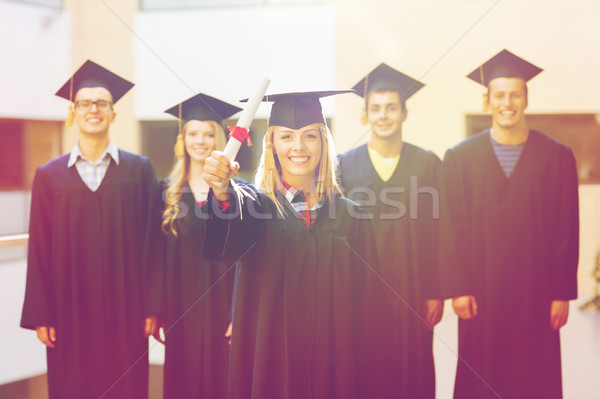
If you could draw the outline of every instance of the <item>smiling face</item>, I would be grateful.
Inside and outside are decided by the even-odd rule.
[[[93,101],[103,100],[112,103],[112,95],[106,88],[100,87],[90,87],[78,90],[75,97],[75,120],[81,134],[88,135],[107,135],[110,124],[114,122],[116,115],[112,107],[105,111],[100,111],[95,103],[88,110],[77,106],[78,101],[88,100]]]
[[[525,126],[525,116],[524,112],[527,107],[527,94],[525,88],[525,82],[520,78],[507,78],[503,77],[494,79],[489,83],[488,90],[488,103],[493,119],[493,127],[504,129],[511,129]]]
[[[406,118],[407,112],[402,106],[398,92],[392,91],[372,91],[368,96],[366,111],[367,118],[369,123],[372,127],[373,134],[379,138],[387,139],[399,136],[401,137],[402,125]]]
[[[273,149],[281,167],[282,178],[289,184],[297,188],[306,189],[312,184],[321,159],[322,145],[321,133],[318,124],[311,124],[299,129],[291,129],[286,127],[276,126],[273,127]]]
[[[205,121],[191,120],[185,124],[183,131],[184,137],[185,152],[189,155],[191,162],[204,163],[205,159],[216,149],[216,133],[210,123]]]

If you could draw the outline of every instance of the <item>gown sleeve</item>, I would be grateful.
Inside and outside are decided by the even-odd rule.
[[[165,311],[165,290],[166,256],[167,236],[162,230],[162,213],[164,209],[164,203],[162,197],[163,190],[166,189],[166,182],[162,182],[159,186],[150,193],[148,198],[152,198],[148,215],[149,224],[147,227],[147,237],[145,243],[145,259],[144,264],[147,265],[146,282],[146,316],[157,316],[164,315]]]
[[[205,225],[204,257],[209,261],[234,262],[240,260],[251,247],[253,243],[252,238],[257,236],[256,231],[257,225],[254,221],[253,213],[262,212],[256,192],[245,185],[241,185],[231,181],[232,195],[226,210],[221,209],[211,190],[207,199],[209,217]]]
[[[393,365],[390,355],[388,330],[389,320],[392,310],[391,303],[395,299],[393,289],[384,280],[379,260],[372,226],[370,220],[358,218],[355,223],[354,233],[347,239],[352,253],[351,260],[351,266],[354,271],[353,282],[353,295],[355,310],[354,330],[356,334],[357,380],[357,397],[387,397],[391,384]]]
[[[418,202],[418,243],[419,261],[418,270],[420,274],[421,290],[424,299],[442,299],[440,288],[439,261],[439,240],[440,184],[441,162],[437,156],[432,155],[429,159],[424,181],[418,183],[425,192],[417,194]]]
[[[442,166],[440,226],[439,255],[439,265],[442,296],[448,298],[466,295],[472,295],[474,291],[473,283],[474,279],[468,258],[468,247],[471,240],[469,234],[469,224],[464,176],[457,158],[453,150],[447,150]]]
[[[32,189],[32,193],[29,228],[28,260],[27,265],[26,289],[21,322],[21,327],[34,330],[36,326],[55,326],[54,296],[52,280],[51,249],[52,245],[51,234],[51,229],[53,221],[51,215],[52,204],[51,192],[46,181],[47,177],[42,169],[38,169],[35,175]]]
[[[558,177],[556,187],[558,195],[557,214],[555,215],[556,225],[554,229],[555,239],[555,245],[548,246],[549,250],[554,251],[553,255],[549,257],[553,262],[551,270],[551,299],[558,300],[569,300],[577,298],[577,272],[579,253],[579,208],[577,171],[574,156],[570,150],[565,149],[558,163]]]

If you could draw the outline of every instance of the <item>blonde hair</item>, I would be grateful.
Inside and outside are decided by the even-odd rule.
[[[315,177],[317,180],[316,184],[317,202],[328,201],[334,198],[336,194],[341,193],[337,180],[337,160],[335,148],[332,136],[327,126],[322,123],[318,123],[321,141],[321,154],[319,163]],[[283,216],[283,210],[277,199],[277,194],[280,190],[282,186],[281,177],[282,171],[279,161],[273,152],[273,140],[274,126],[269,126],[263,140],[263,150],[258,167],[255,174],[254,185],[258,188],[273,201]]]
[[[183,156],[178,156],[169,176],[169,181],[168,185],[162,194],[165,208],[162,214],[162,231],[166,234],[171,233],[176,236],[178,235],[179,219],[183,217],[181,208],[179,204],[183,193],[187,185],[190,171],[190,157],[184,146],[183,151]],[[209,124],[215,135],[216,142],[215,149],[221,151],[225,148],[226,138],[223,127],[217,121],[204,121]],[[187,130],[188,124],[187,121],[178,137],[183,141]]]

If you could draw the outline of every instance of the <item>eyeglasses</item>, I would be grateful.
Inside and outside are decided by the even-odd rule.
[[[86,111],[90,109],[94,105],[96,105],[97,110],[103,112],[108,111],[112,109],[112,102],[105,100],[98,100],[94,101],[90,100],[79,100],[75,102],[75,108],[79,110]]]

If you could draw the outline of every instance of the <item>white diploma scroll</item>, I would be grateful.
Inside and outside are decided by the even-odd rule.
[[[252,95],[249,99],[247,104],[242,113],[236,125],[238,127],[246,129],[249,129],[258,108],[270,83],[269,79],[263,77],[260,81]],[[244,140],[239,141],[237,138],[232,135],[228,141],[224,150],[224,153],[229,161],[233,162]]]
[[[252,95],[249,99],[236,125],[236,127],[248,130],[253,120],[258,108],[270,83],[269,79],[263,77],[260,81]],[[234,134],[232,134],[228,141],[224,150],[224,154],[230,162],[234,161],[245,138],[241,138],[241,139]],[[220,183],[214,182],[216,186],[221,187]]]

